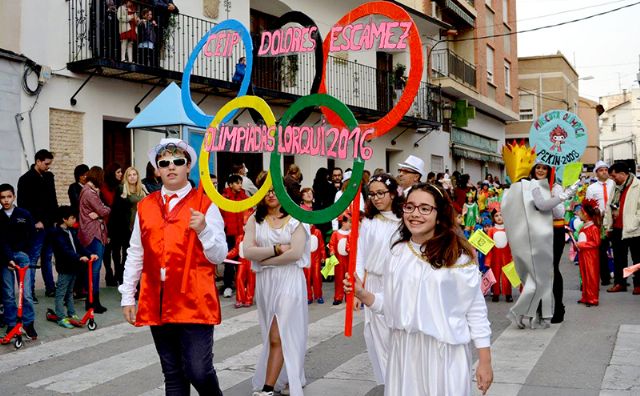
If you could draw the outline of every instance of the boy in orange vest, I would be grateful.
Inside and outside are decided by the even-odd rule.
[[[139,202],[125,267],[123,284],[119,288],[124,317],[128,322],[137,326],[149,325],[160,358],[167,394],[189,394],[190,385],[194,386],[200,395],[222,395],[213,365],[213,327],[221,322],[221,310],[215,283],[215,269],[217,263],[222,263],[228,253],[222,217],[218,209],[202,192],[191,187],[188,177],[192,165],[197,163],[195,150],[181,139],[162,139],[159,145],[149,151],[149,159],[159,172],[163,185],[162,189],[149,195]],[[136,308],[135,295],[138,281],[140,285],[139,301]],[[194,246],[189,252],[188,246]]]

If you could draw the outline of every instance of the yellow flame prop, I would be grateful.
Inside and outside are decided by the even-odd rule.
[[[534,164],[536,158],[536,154],[534,149],[528,147],[523,143],[518,144],[518,143],[511,144],[507,143],[502,149],[502,154],[507,174],[513,183],[517,182],[522,179],[528,177],[530,171]]]

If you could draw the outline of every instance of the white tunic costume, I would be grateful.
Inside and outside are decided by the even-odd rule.
[[[400,223],[400,219],[390,210],[376,215],[371,219],[365,218],[361,223],[358,242],[358,251],[356,261],[356,271],[358,275],[365,283],[365,289],[373,294],[383,292],[383,277],[384,271],[391,258],[391,245]],[[373,312],[369,307],[365,307],[365,313],[364,336],[368,352],[377,384],[384,384],[390,332],[383,315]]]
[[[477,265],[467,256],[461,256],[454,267],[435,269],[420,257],[418,244],[410,242],[396,245],[392,251],[392,258],[384,277],[384,292],[375,294],[372,310],[383,313],[391,332],[391,337],[385,382],[385,395],[392,396],[463,396],[472,394],[471,359],[468,343],[473,340],[477,348],[489,347],[491,331],[485,301],[480,289],[481,276]]]
[[[254,389],[261,389],[265,381],[269,348],[269,333],[273,317],[277,318],[284,359],[284,364],[274,388],[280,390],[289,384],[290,394],[294,396],[303,396],[302,388],[306,383],[304,367],[308,329],[308,313],[306,283],[303,271],[310,263],[309,227],[303,224],[306,236],[304,253],[300,260],[284,265],[264,266],[252,261],[252,268],[256,273],[255,297],[263,342],[263,349],[258,361],[252,383]],[[291,217],[286,224],[278,229],[271,228],[266,220],[261,223],[256,223],[256,245],[260,247],[272,246],[276,244],[289,244],[293,233],[301,223]]]

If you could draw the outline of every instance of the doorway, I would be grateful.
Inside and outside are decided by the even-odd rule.
[[[216,169],[219,189],[222,190],[227,182],[228,178],[232,173],[232,167],[237,164],[239,165],[244,163],[249,171],[247,175],[255,184],[256,177],[263,169],[263,153],[242,153],[220,152],[216,152],[215,155],[217,158],[217,165]]]
[[[127,123],[107,120],[103,120],[103,168],[109,164],[118,163],[124,170],[132,164],[131,135],[130,129],[126,128]]]
[[[393,104],[393,100],[392,96],[393,90],[391,78],[393,67],[393,55],[385,52],[376,52],[376,82],[377,104],[377,110],[385,113],[389,112]]]

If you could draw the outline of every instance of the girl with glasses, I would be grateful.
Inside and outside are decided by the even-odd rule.
[[[383,275],[385,267],[391,259],[391,246],[393,235],[397,232],[402,216],[402,197],[398,195],[398,183],[390,174],[380,174],[373,177],[368,184],[368,197],[365,208],[365,215],[360,227],[358,242],[358,251],[356,259],[356,270],[359,276],[363,281],[366,290],[371,293],[380,293],[383,289]],[[364,336],[377,384],[384,384],[385,373],[390,332],[383,315],[373,312],[369,307],[365,307],[365,315]]]
[[[390,261],[384,270],[382,291],[375,294],[365,290],[359,277],[352,281],[348,276],[344,283],[346,292],[351,292],[374,311],[383,314],[391,331],[385,381],[385,395],[472,395],[471,356],[468,344],[472,339],[478,351],[479,363],[476,372],[478,387],[484,395],[493,381],[490,351],[490,329],[485,301],[480,289],[480,273],[474,259],[474,249],[459,232],[455,223],[455,211],[450,201],[441,189],[431,184],[421,183],[413,186],[403,207],[403,220],[398,237],[392,245]]]
[[[291,395],[303,396],[302,388],[305,384],[304,363],[307,339],[308,315],[306,285],[303,268],[309,267],[310,247],[310,233],[308,227],[290,216],[283,210],[272,189],[257,206],[256,211],[249,219],[245,228],[244,249],[245,258],[252,261],[252,268],[256,273],[255,299],[262,336],[263,349],[258,361],[253,379],[254,396],[271,396],[275,390],[281,391],[288,387]],[[262,172],[256,181],[259,187],[265,182],[267,172]]]

